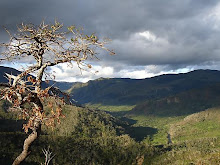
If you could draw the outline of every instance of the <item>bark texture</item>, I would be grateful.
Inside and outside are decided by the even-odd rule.
[[[26,159],[29,155],[30,153],[29,148],[33,142],[37,139],[40,133],[40,128],[41,126],[39,121],[37,124],[36,122],[37,126],[29,136],[25,139],[23,147],[23,151],[21,153],[14,161],[12,165],[20,165],[20,163]]]

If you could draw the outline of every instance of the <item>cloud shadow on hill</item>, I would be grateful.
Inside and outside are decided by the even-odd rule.
[[[125,133],[129,135],[132,138],[139,142],[143,140],[148,137],[152,138],[154,134],[155,134],[159,131],[155,128],[151,127],[135,126],[133,125],[137,123],[137,121],[123,116],[124,117],[118,118],[122,121],[128,124],[129,125],[126,125],[122,126],[124,125],[121,126],[125,128]]]
[[[156,128],[148,127],[138,127],[130,126],[132,127],[128,127],[126,130],[126,133],[130,135],[130,137],[135,139],[135,140],[139,142],[143,140],[144,140],[144,138],[148,137],[152,138],[154,134],[156,134],[158,130]]]

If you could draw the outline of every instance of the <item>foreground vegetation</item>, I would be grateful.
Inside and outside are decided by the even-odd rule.
[[[130,163],[128,164],[136,163],[140,156],[140,153],[144,153],[144,148],[127,135],[126,136],[124,127],[129,127],[126,123],[122,122],[108,114],[98,111],[91,110],[74,106],[68,105],[64,107],[64,113],[66,117],[59,126],[58,124],[55,130],[53,130],[43,127],[43,135],[33,144],[32,153],[27,159],[26,164],[39,164],[43,162],[44,156],[41,149],[49,147],[55,155],[56,153],[53,164],[65,165],[72,164],[125,164]],[[20,131],[23,121],[16,121],[16,116],[11,116],[11,114],[6,111],[7,109],[6,102],[1,102],[2,110],[1,108],[0,119],[1,124],[0,127],[0,147],[0,164],[12,164],[13,160],[22,148],[22,142],[27,135]]]
[[[175,117],[137,116],[126,116],[127,121],[122,117],[122,121],[102,111],[97,111],[68,105],[63,109],[66,116],[61,125],[57,125],[56,129],[52,130],[45,127],[43,129],[43,135],[33,144],[32,153],[27,159],[24,164],[29,165],[38,165],[44,161],[44,155],[41,149],[49,147],[55,156],[53,160],[53,165],[90,164],[119,164],[123,165],[132,164],[136,165],[149,164],[201,164],[220,164],[220,143],[219,128],[220,108],[212,109],[188,116]],[[24,121],[16,121],[16,117],[6,111],[8,106],[7,102],[0,102],[2,108],[0,114],[0,164],[11,164],[13,160],[22,149],[22,142],[26,136],[20,129]],[[171,134],[173,144],[167,145],[167,131]],[[128,122],[132,123],[129,126]]]
[[[220,126],[220,108],[212,108],[207,110],[190,115],[186,116],[171,116],[171,117],[151,115],[152,116],[136,115],[132,115],[129,113],[125,115],[127,120],[131,123],[133,128],[146,127],[151,128],[151,130],[155,129],[157,131],[152,131],[148,130],[148,134],[142,139],[140,144],[144,144],[145,147],[150,148],[154,148],[148,154],[147,159],[144,164],[185,164],[220,164],[220,132],[219,134]],[[172,140],[172,144],[167,145],[168,140],[166,136],[170,134]],[[140,136],[141,129],[140,132],[135,132],[136,136]]]

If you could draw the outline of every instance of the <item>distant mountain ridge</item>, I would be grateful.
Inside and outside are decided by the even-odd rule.
[[[4,76],[6,76],[5,73],[12,74],[13,75],[17,75],[21,72],[13,68],[2,66],[0,66],[0,82],[5,83],[9,82],[8,81],[6,77]]]
[[[13,68],[2,66],[0,66],[0,82],[5,83],[9,82],[8,81],[5,74],[6,73],[14,75],[17,75],[21,73],[21,72]],[[74,83],[72,82],[62,82],[50,81],[49,84],[50,85],[52,85],[59,88],[62,91],[68,90]],[[43,83],[43,86],[48,86],[48,83],[47,85],[44,81]]]
[[[197,70],[188,73],[174,74],[170,74],[158,76],[152,78],[142,79],[122,79],[118,78],[108,79],[99,79],[90,81],[86,83],[75,83],[69,91],[70,95],[76,100],[83,104],[90,103],[95,104],[99,103],[109,105],[134,105],[140,103],[149,99],[157,99],[169,96],[192,89],[196,89],[220,83],[220,71],[212,70]]]

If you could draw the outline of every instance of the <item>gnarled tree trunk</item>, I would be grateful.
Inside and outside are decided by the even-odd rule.
[[[41,129],[41,123],[40,121],[36,121],[34,125],[35,125],[32,133],[25,139],[23,147],[23,151],[21,153],[14,161],[12,165],[20,165],[20,163],[26,159],[29,155],[30,153],[29,149],[33,142],[39,137]]]

